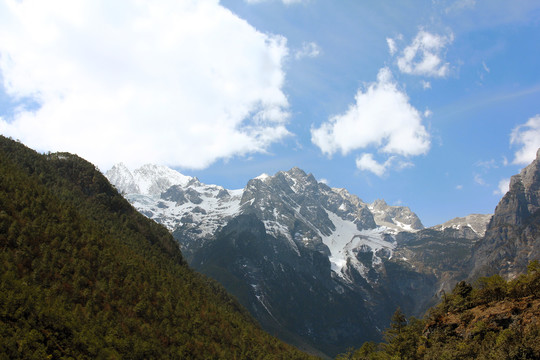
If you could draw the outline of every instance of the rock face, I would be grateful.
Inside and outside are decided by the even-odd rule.
[[[452,226],[424,229],[420,219],[407,207],[389,205],[381,199],[369,205],[344,189],[332,189],[298,168],[279,172],[272,176],[262,175],[249,181],[243,190],[228,190],[215,185],[206,185],[193,178],[168,174],[164,169],[152,172],[159,180],[144,176],[144,186],[137,183],[137,174],[152,171],[127,171],[120,166],[108,176],[126,191],[139,188],[140,193],[125,193],[126,198],[142,213],[166,225],[180,244],[183,252],[192,267],[218,280],[249,309],[266,330],[297,346],[317,349],[329,355],[334,355],[368,340],[378,340],[398,305],[408,315],[421,316],[439,290],[451,287],[462,275],[463,263],[469,259],[470,249],[479,236],[470,226]],[[145,165],[144,169],[157,169]],[[168,188],[158,184],[171,184]]]
[[[471,214],[464,217],[457,217],[442,224],[432,227],[433,230],[443,231],[447,229],[453,229],[457,230],[463,234],[463,237],[470,238],[474,238],[483,237],[485,234],[487,226],[490,220],[491,220],[492,214]]]
[[[407,207],[397,206],[390,206],[383,200],[377,200],[370,205],[369,208],[374,215],[377,224],[398,230],[404,231],[416,230],[420,230],[424,228],[418,216]]]
[[[472,278],[485,275],[489,275],[497,273],[508,279],[512,278],[521,273],[525,272],[528,262],[540,258],[540,228],[539,224],[540,216],[540,161],[540,149],[537,157],[531,164],[523,169],[518,175],[511,177],[510,188],[496,207],[495,212],[487,228],[485,236],[475,248],[472,263],[473,270],[471,274]]]

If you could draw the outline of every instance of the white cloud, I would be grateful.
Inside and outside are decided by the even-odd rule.
[[[540,114],[539,114],[529,119],[525,124],[520,125],[513,129],[510,136],[510,143],[513,145],[521,145],[521,148],[515,153],[515,157],[513,161],[514,164],[527,165],[533,161],[536,157],[537,151],[540,147]]]
[[[295,57],[296,59],[300,59],[306,57],[314,58],[320,55],[321,51],[320,47],[314,42],[304,42],[301,49],[297,50],[295,53]]]
[[[418,75],[432,77],[444,77],[448,75],[450,68],[449,63],[443,60],[445,47],[453,41],[453,35],[445,36],[436,35],[423,30],[420,30],[410,45],[405,48],[397,60],[397,65],[401,72],[408,74]]]
[[[219,0],[199,0],[144,2],[113,2],[102,0],[61,1],[7,0],[0,4],[0,67],[6,91],[14,98],[30,97],[42,105],[34,112],[18,108],[12,118],[0,118],[0,132],[18,139],[39,150],[58,150],[74,152],[105,168],[120,160],[132,165],[149,162],[192,168],[202,168],[221,158],[266,151],[269,145],[287,136],[288,101],[282,90],[284,79],[283,61],[288,54],[285,38],[260,32],[219,4]]]
[[[508,178],[500,180],[498,187],[494,192],[493,191],[494,195],[505,195],[509,190],[510,183],[510,179]]]
[[[490,68],[488,68],[485,62],[482,62],[483,68],[485,71],[485,72],[490,73]]]
[[[485,181],[480,174],[474,174],[474,179],[475,183],[482,186],[486,186],[487,185]]]
[[[461,185],[457,185],[456,188],[455,186],[456,190],[462,190],[463,189],[463,185],[459,184]]]
[[[397,52],[397,46],[395,40],[391,38],[386,38],[387,43],[389,50],[390,55],[394,56],[393,55]]]
[[[356,159],[356,165],[359,170],[369,171],[380,177],[384,176],[391,167],[399,171],[404,169],[409,168],[414,166],[414,164],[408,161],[399,160],[396,156],[392,156],[386,159],[384,163],[378,163],[374,158],[373,154],[369,153],[364,153]]]
[[[392,156],[383,163],[379,163],[373,158],[373,154],[369,153],[363,153],[360,157],[356,159],[356,165],[358,169],[372,172],[373,173],[380,177],[384,175],[394,159]]]
[[[430,137],[423,124],[420,112],[410,104],[407,95],[397,87],[388,68],[384,68],[379,71],[377,82],[368,84],[364,92],[361,88],[356,95],[355,101],[344,114],[334,116],[317,128],[311,128],[312,142],[320,148],[323,153],[331,155],[338,151],[345,155],[354,150],[374,146],[380,152],[405,156],[413,156],[427,153],[430,147]],[[370,166],[369,157],[366,157],[362,163],[364,167]],[[376,165],[371,167],[377,169]]]
[[[482,168],[486,170],[492,169],[496,169],[499,167],[496,162],[495,159],[489,159],[491,160],[483,161],[477,161],[475,164],[476,167]]]

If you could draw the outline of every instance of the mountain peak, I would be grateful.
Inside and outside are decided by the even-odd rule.
[[[120,163],[113,166],[105,175],[117,188],[121,192],[128,194],[137,193],[147,195],[159,195],[173,185],[187,185],[193,178],[182,174],[165,166],[152,164],[146,164],[131,172],[124,163]]]
[[[493,214],[471,214],[464,217],[457,217],[439,225],[433,226],[432,229],[440,230],[441,231],[448,228],[451,228],[459,230],[463,228],[468,227],[474,231],[478,236],[483,237],[485,234],[487,226]]]
[[[287,177],[292,178],[296,180],[303,180],[309,177],[307,173],[301,169],[297,167],[294,167],[290,169],[291,170],[280,172],[282,173]]]
[[[115,165],[105,174],[111,183],[114,184],[118,191],[125,194],[134,193],[140,193],[140,189],[135,180],[134,176],[124,163],[121,162]]]
[[[423,229],[424,227],[417,215],[411,211],[409,207],[403,206],[389,206],[384,199],[378,199],[368,206],[372,212],[376,223],[380,226],[385,226],[398,231],[414,231]]]

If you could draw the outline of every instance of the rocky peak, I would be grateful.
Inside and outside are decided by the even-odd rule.
[[[539,223],[540,213],[540,155],[540,150],[535,160],[518,174],[512,177],[509,191],[503,197],[497,206],[493,216],[488,224],[485,236],[474,249],[472,277],[491,275],[497,273],[507,278],[511,278],[525,271],[527,264],[532,260],[540,258],[540,227]]]
[[[332,188],[332,191],[339,195],[343,198],[347,200],[357,207],[362,207],[367,205],[357,196],[349,193],[347,189],[341,188]]]
[[[384,226],[399,231],[414,231],[423,229],[424,227],[417,215],[411,211],[409,207],[401,206],[389,206],[384,199],[379,199],[368,205],[368,207],[372,212],[376,223],[380,226]]]
[[[290,171],[282,172],[287,175],[298,180],[306,179],[308,176],[303,170],[297,167],[294,167],[289,170]]]
[[[386,210],[388,207],[388,205],[384,199],[376,199],[371,205],[371,207],[375,210]]]
[[[540,148],[536,159],[529,165],[521,170],[520,174],[515,175],[511,177],[510,186],[509,190],[504,196],[497,206],[493,217],[489,227],[496,227],[504,224],[519,225],[523,224],[525,220],[540,208],[540,164],[539,160],[540,152]]]
[[[493,214],[471,214],[464,217],[457,217],[439,225],[433,226],[432,229],[442,231],[448,228],[459,230],[465,229],[467,227],[476,233],[478,237],[483,237],[485,234],[487,226]]]

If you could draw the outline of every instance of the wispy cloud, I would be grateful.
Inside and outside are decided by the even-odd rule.
[[[215,1],[184,1],[164,0],[151,5],[145,2],[121,2],[113,6],[106,0],[83,0],[74,2],[28,0],[0,2],[0,10],[3,20],[0,24],[0,68],[7,92],[15,98],[30,97],[41,105],[37,110],[18,109],[11,119],[0,119],[0,131],[40,150],[64,150],[77,153],[105,168],[121,160],[131,165],[147,162],[157,162],[179,167],[203,168],[215,161],[233,156],[266,151],[269,145],[288,136],[289,103],[282,89],[285,77],[283,61],[289,55],[285,38],[260,32]]]
[[[487,184],[483,177],[479,174],[474,174],[474,182],[479,185],[483,186],[487,186]]]
[[[318,57],[321,53],[321,48],[314,42],[304,42],[301,49],[297,50],[295,53],[295,57],[297,60],[306,57],[313,58]]]
[[[446,13],[457,12],[465,10],[474,8],[476,4],[476,0],[457,0],[455,1],[451,1],[451,5],[447,6],[445,10]]]
[[[475,164],[475,166],[486,170],[493,169],[495,169],[499,167],[497,163],[494,159],[490,159],[490,160],[477,161]]]
[[[390,55],[394,56],[393,55],[397,52],[397,46],[395,40],[391,38],[386,38],[387,43],[389,50]]]
[[[287,5],[298,3],[306,2],[310,0],[243,0],[247,3],[250,4],[254,4],[272,1],[279,1]]]

